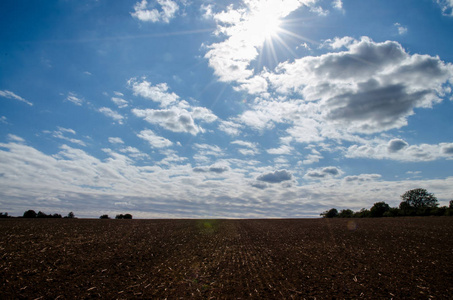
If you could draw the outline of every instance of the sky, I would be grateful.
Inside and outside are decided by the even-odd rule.
[[[405,190],[424,188],[437,197],[441,206],[453,198],[453,35],[453,0],[362,0],[246,0],[242,1],[148,0],[107,1],[103,0],[64,0],[44,1],[2,0],[0,4],[0,174],[0,211],[19,216],[28,209],[65,215],[72,210],[77,217],[96,218],[103,214],[131,213],[136,218],[284,218],[317,217],[329,208],[360,210],[381,201],[397,207]]]

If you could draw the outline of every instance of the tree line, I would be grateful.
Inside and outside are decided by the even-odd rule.
[[[133,218],[131,214],[119,214],[115,216],[115,219],[131,219]],[[99,216],[100,219],[112,219],[106,214]]]
[[[333,208],[320,214],[323,218],[333,218],[337,217],[342,218],[356,218],[379,217],[417,216],[453,216],[453,199],[449,203],[449,207],[445,206],[439,207],[438,201],[434,194],[430,193],[425,189],[417,188],[405,192],[401,197],[402,201],[399,205],[399,207],[390,207],[386,202],[377,202],[369,209],[364,208],[357,212],[355,212],[349,209],[344,209],[339,211],[335,208]]]
[[[34,210],[26,210],[22,216],[22,218],[67,218],[72,219],[76,218],[74,213],[69,211],[68,215],[63,217],[61,214],[53,213],[55,214],[47,214],[41,211],[40,210],[37,214]],[[116,215],[115,219],[131,219],[134,217],[130,214],[120,214]],[[0,212],[0,218],[10,218],[13,217],[7,214],[9,213],[6,212]],[[101,214],[100,219],[109,219],[111,218],[107,215],[102,215]]]

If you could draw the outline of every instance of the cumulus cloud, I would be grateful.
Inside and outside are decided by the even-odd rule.
[[[148,159],[149,157],[149,155],[145,153],[143,153],[138,149],[134,147],[128,146],[119,150],[119,152],[124,153],[125,153],[130,157],[137,159]]]
[[[169,0],[158,0],[156,1],[160,8],[160,9],[156,8],[150,9],[147,0],[142,0],[141,2],[137,2],[134,6],[134,12],[131,13],[131,15],[141,21],[147,22],[151,22],[155,23],[158,22],[169,23],[170,21],[175,15],[179,8],[178,4],[176,2]]]
[[[115,144],[124,144],[124,142],[121,138],[117,137],[109,137],[108,140],[110,143]]]
[[[261,175],[256,178],[257,181],[261,181],[269,183],[280,183],[284,181],[287,181],[292,180],[293,176],[292,175],[289,171],[285,170],[278,170],[278,171],[267,173]]]
[[[138,117],[142,118],[149,123],[158,125],[168,130],[175,132],[184,132],[189,133],[193,135],[197,135],[203,129],[195,124],[194,120],[192,116],[189,111],[177,107],[173,107],[169,109],[154,110],[156,109],[133,109],[132,113]]]
[[[267,184],[260,182],[254,182],[250,183],[251,186],[259,189],[265,189],[269,186]]]
[[[392,139],[390,142],[380,141],[369,142],[368,144],[360,145],[351,145],[346,151],[345,156],[349,158],[359,158],[382,159],[388,159],[400,161],[411,161],[415,162],[424,161],[431,161],[441,159],[453,159],[453,143],[452,143],[409,145],[406,141],[399,139]]]
[[[440,7],[441,7],[442,11],[443,14],[447,16],[453,16],[453,0],[435,0]]]
[[[67,97],[66,100],[73,103],[74,104],[80,106],[83,104],[84,100],[78,96],[73,92],[69,92]]]
[[[76,131],[72,129],[68,128],[58,127],[57,130],[50,132],[52,131],[44,131],[44,133],[50,134],[54,137],[60,139],[71,142],[72,143],[77,144],[81,146],[86,146],[86,144],[84,141],[71,137],[68,137],[67,134],[71,135],[72,136],[76,135]]]
[[[143,130],[138,134],[136,135],[140,138],[143,139],[149,143],[153,148],[162,148],[170,146],[174,144],[169,140],[163,137],[159,136],[157,136],[152,130],[146,129],[148,130]]]
[[[124,108],[128,106],[128,101],[125,100],[121,98],[117,97],[112,97],[111,100],[120,108]]]
[[[205,173],[209,172],[219,174],[226,172],[229,170],[229,167],[225,165],[217,164],[217,165],[215,164],[208,167],[197,167],[193,168],[193,171],[199,173]]]
[[[90,217],[97,217],[96,212],[110,209],[125,202],[135,205],[132,215],[143,218],[158,217],[178,218],[185,217],[239,217],[243,218],[258,217],[319,217],[320,212],[339,205],[357,210],[363,207],[371,207],[376,201],[392,201],[389,205],[398,205],[399,195],[415,186],[422,186],[430,190],[434,190],[442,205],[448,205],[453,184],[453,177],[428,180],[398,180],[386,181],[379,178],[378,174],[362,174],[346,179],[335,176],[329,180],[311,180],[301,186],[284,184],[292,181],[285,180],[278,184],[272,184],[290,176],[291,171],[287,169],[287,176],[282,176],[259,171],[259,162],[248,160],[231,159],[225,165],[229,166],[228,172],[218,173],[213,172],[199,173],[200,176],[187,176],[193,173],[193,166],[167,148],[161,151],[169,154],[167,158],[155,164],[138,165],[130,156],[137,150],[127,148],[129,152],[118,153],[109,149],[103,149],[108,157],[102,160],[85,151],[62,145],[57,153],[46,154],[26,144],[22,138],[16,136],[7,143],[0,143],[0,193],[3,205],[17,207],[11,214],[18,215],[32,206],[55,208],[54,201],[60,200],[58,208],[64,211],[70,211],[77,207],[77,216]],[[249,173],[260,172],[264,175],[272,174],[270,182],[250,180]],[[199,149],[216,149],[208,145],[201,144]],[[221,163],[204,165],[209,167],[225,166]],[[445,149],[450,149],[451,145],[446,145]],[[216,180],[209,179],[214,176]]]
[[[287,145],[281,145],[281,146],[277,148],[267,149],[266,152],[270,154],[277,155],[290,155],[294,150],[295,149],[291,146]]]
[[[311,154],[308,154],[304,160],[301,162],[306,165],[315,163],[319,162],[319,160],[323,158],[323,157],[320,152],[315,149],[311,149]]]
[[[134,94],[153,101],[159,103],[161,107],[166,107],[178,101],[179,100],[179,96],[172,92],[168,92],[169,88],[166,83],[160,83],[156,85],[153,85],[149,82],[144,79],[139,83],[136,78],[131,78],[128,82],[132,89]]]
[[[224,121],[226,120],[223,120],[219,122],[219,127],[218,125],[219,130],[220,130],[226,133],[231,136],[236,136],[240,134],[241,132],[241,130],[240,129],[244,126],[240,124],[230,120]]]
[[[204,156],[216,156],[214,157],[222,156],[224,155],[224,151],[218,146],[217,145],[205,144],[198,144],[198,143],[194,145],[194,150],[195,148],[198,152],[200,154]]]
[[[344,13],[343,3],[342,0],[335,0],[332,2],[332,6],[336,9],[339,10],[339,11]]]
[[[404,26],[399,23],[394,23],[394,26],[397,28],[398,32],[399,35],[403,35],[407,33],[408,30],[407,27]]]
[[[234,140],[236,141],[232,141],[231,144],[237,145],[240,147],[242,147],[237,151],[244,155],[255,155],[260,153],[260,152],[256,143],[240,140]]]
[[[112,109],[106,107],[102,107],[97,110],[106,116],[113,119],[115,121],[119,123],[119,124],[123,124],[123,121],[124,117],[117,112],[112,110]]]
[[[133,88],[134,94],[151,100],[160,104],[163,109],[132,109],[132,113],[136,116],[142,118],[146,121],[152,124],[156,124],[168,130],[175,132],[185,132],[194,135],[205,131],[202,127],[196,124],[195,120],[207,123],[211,123],[217,120],[217,116],[210,110],[206,108],[191,106],[186,100],[181,100],[179,96],[172,92],[169,92],[169,88],[167,84],[163,83],[153,86],[146,79],[138,83],[135,78],[129,79],[129,85]]]
[[[373,181],[380,179],[382,176],[379,174],[359,174],[361,175],[356,175],[348,176],[344,177],[344,181],[348,183],[359,183]]]
[[[430,107],[434,104],[440,102],[449,89],[444,86],[453,76],[453,66],[429,55],[409,54],[397,42],[389,41],[378,43],[364,36],[360,41],[347,39],[337,40],[331,43],[336,48],[341,46],[346,47],[346,51],[330,53],[315,57],[309,56],[280,64],[274,73],[269,72],[267,76],[273,87],[278,91],[285,94],[297,92],[307,101],[312,101],[318,111],[313,111],[312,117],[339,127],[344,128],[351,132],[368,133],[378,132],[401,127],[407,124],[407,117],[413,113],[413,109],[419,107]]]
[[[220,12],[213,12],[213,6],[205,7],[206,15],[213,18],[217,23],[217,29],[216,34],[224,36],[226,39],[221,42],[212,44],[207,46],[208,51],[205,56],[220,81],[229,82],[235,81],[244,85],[243,88],[255,93],[262,90],[268,85],[265,81],[259,78],[248,80],[253,77],[254,71],[250,66],[250,62],[256,59],[259,53],[258,50],[262,45],[266,38],[262,27],[256,25],[267,22],[275,22],[287,16],[293,11],[304,5],[311,5],[316,1],[310,0],[287,0],[279,1],[275,0],[259,1],[251,0],[253,1],[246,1],[242,7],[227,6],[227,9]]]
[[[20,101],[25,103],[31,106],[34,104],[29,101],[10,91],[6,90],[0,90],[0,97],[2,97],[6,98]]]
[[[389,140],[388,148],[388,152],[392,153],[397,152],[404,148],[408,146],[408,144],[406,141],[399,139],[394,139],[390,141]]]
[[[331,167],[327,167],[315,169],[309,169],[305,175],[304,177],[310,179],[318,179],[336,177],[342,175],[343,173],[340,169],[336,167],[330,166]]]

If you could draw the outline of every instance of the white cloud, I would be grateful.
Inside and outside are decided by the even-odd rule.
[[[443,15],[449,16],[453,16],[453,0],[435,0],[440,7],[441,7]]]
[[[25,103],[31,106],[33,106],[33,103],[25,99],[10,91],[6,90],[0,90],[0,97],[4,97],[5,98],[17,100]]]
[[[108,140],[110,143],[115,144],[124,144],[124,142],[121,138],[117,137],[109,137]]]
[[[338,167],[331,166],[327,167],[326,167],[314,169],[309,169],[304,176],[304,178],[309,179],[322,179],[327,178],[338,177],[342,175],[344,173]]]
[[[8,139],[14,142],[21,143],[25,143],[25,140],[22,138],[18,136],[12,134],[8,134]]]
[[[145,153],[143,153],[138,149],[134,147],[129,146],[118,150],[120,151],[118,152],[125,153],[130,157],[137,159],[149,159],[149,155]]]
[[[192,117],[195,119],[203,120],[204,122],[211,123],[217,120],[217,116],[212,113],[212,111],[206,108],[202,107],[193,107],[191,110]]]
[[[120,108],[124,108],[128,106],[128,101],[125,100],[121,98],[117,97],[112,97],[111,100]]]
[[[335,0],[332,2],[332,6],[336,9],[339,10],[339,11],[344,13],[343,3],[342,0]]]
[[[244,155],[256,155],[260,153],[257,143],[250,142],[241,140],[234,140],[236,141],[232,141],[231,144],[237,145],[244,148],[237,149],[239,150],[237,151]]]
[[[351,45],[357,41],[354,38],[347,36],[339,38],[340,37],[336,37],[332,40],[333,39],[328,39],[324,41],[321,45],[321,47],[326,47],[332,49],[336,49],[347,48]]]
[[[279,170],[274,172],[266,173],[261,175],[256,178],[257,181],[261,181],[269,183],[280,183],[284,181],[289,181],[293,179],[292,175],[289,171],[285,170]]]
[[[149,9],[149,5],[147,0],[142,0],[141,2],[137,2],[134,6],[134,12],[131,13],[131,15],[141,21],[147,22],[151,22],[155,23],[158,22],[169,23],[170,21],[175,15],[179,8],[178,4],[176,2],[169,0],[159,0],[155,1],[160,5],[160,10],[156,8],[152,9]]]
[[[128,82],[132,88],[134,95],[138,95],[144,98],[152,100],[152,101],[160,103],[161,107],[166,107],[173,104],[179,100],[179,96],[172,92],[172,93],[168,92],[169,86],[165,83],[160,83],[154,86],[149,82],[143,79],[142,82],[137,82],[136,78],[131,78]]]
[[[345,176],[343,180],[347,183],[356,183],[360,184],[364,182],[374,181],[379,180],[382,176],[379,174],[359,174],[361,175]]]
[[[411,161],[415,162],[439,160],[440,159],[453,159],[453,143],[428,144],[412,145],[401,139],[393,139],[387,142],[379,140],[363,145],[354,145],[349,147],[346,151],[346,157],[351,158],[389,159],[399,161]]]
[[[137,136],[145,140],[154,148],[162,148],[169,147],[173,145],[173,143],[169,140],[160,136],[157,136],[152,130],[146,129],[148,130],[142,130]]]
[[[334,47],[346,46],[348,50],[336,53],[330,53],[316,57],[310,56],[280,64],[275,73],[269,73],[267,77],[277,91],[285,94],[295,92],[301,95],[305,101],[312,101],[313,107],[310,117],[323,123],[329,123],[337,129],[344,129],[350,132],[373,133],[401,127],[407,124],[407,117],[413,114],[413,109],[417,107],[430,107],[434,104],[440,102],[449,89],[444,86],[453,76],[453,66],[442,61],[437,57],[415,54],[411,55],[404,51],[399,43],[390,41],[377,43],[365,37],[350,44],[343,42]]]
[[[123,121],[124,117],[117,112],[112,110],[112,109],[105,107],[101,107],[99,110],[99,112],[103,113],[106,116],[111,118],[120,124],[123,124]]]
[[[52,132],[48,131],[44,131],[44,133],[48,133],[52,134],[53,137],[71,142],[72,143],[77,144],[81,146],[86,146],[86,143],[81,140],[69,137],[68,138],[65,134],[67,133],[71,135],[76,135],[76,130],[60,127],[57,128],[59,129]]]
[[[394,23],[394,26],[397,28],[398,32],[399,35],[403,35],[407,33],[408,30],[407,27],[403,26],[399,23]]]
[[[67,97],[66,100],[71,102],[76,105],[80,106],[82,105],[84,101],[83,99],[78,97],[74,92],[69,92]]]
[[[218,125],[219,130],[223,131],[229,135],[232,136],[236,136],[240,134],[241,132],[241,130],[240,129],[244,126],[233,121],[228,121],[222,120],[221,122],[220,120],[219,127]]]
[[[142,118],[149,123],[158,125],[168,130],[175,132],[184,132],[189,133],[193,135],[197,135],[203,129],[195,124],[194,120],[192,116],[189,111],[176,107],[171,107],[173,108],[157,110],[153,109],[133,109],[132,113],[138,117]]]
[[[214,164],[210,166],[197,167],[193,168],[193,171],[197,173],[208,173],[221,174],[226,172],[229,171],[229,166],[224,164]]]
[[[217,29],[216,34],[225,36],[225,40],[221,42],[212,44],[207,46],[208,51],[205,56],[208,60],[210,65],[214,70],[220,81],[229,82],[235,81],[242,84],[242,89],[247,89],[254,93],[262,90],[266,87],[267,83],[261,79],[257,78],[250,80],[254,72],[250,67],[250,62],[256,59],[259,54],[258,49],[262,46],[266,39],[266,30],[262,30],[264,25],[277,23],[292,12],[302,6],[312,4],[316,1],[310,0],[287,0],[281,1],[275,0],[259,1],[251,0],[244,3],[246,5],[236,8],[232,5],[228,6],[227,9],[220,12],[213,12],[213,6],[208,6],[204,11],[217,22]]]
[[[307,165],[319,162],[323,157],[320,152],[314,149],[311,149],[311,154],[308,154],[302,162],[303,164]]]
[[[206,123],[211,123],[217,120],[217,116],[213,114],[211,110],[203,107],[197,107],[191,106],[186,100],[180,100],[180,97],[174,93],[169,93],[167,84],[163,83],[156,86],[151,86],[151,84],[145,80],[138,84],[135,79],[130,79],[129,83],[134,91],[134,94],[147,98],[159,103],[164,109],[132,109],[132,113],[137,116],[152,124],[156,124],[168,130],[175,132],[186,132],[196,136],[200,132],[204,132],[203,128],[195,123],[195,119]]]
[[[276,148],[274,148],[266,150],[268,152],[266,153],[277,155],[291,155],[294,150],[295,149],[291,146],[287,145],[281,145],[280,147]]]
[[[370,208],[376,201],[385,201],[392,206],[398,206],[400,195],[410,189],[421,186],[436,194],[442,205],[447,204],[452,192],[453,176],[440,179],[384,181],[379,174],[361,174],[342,177],[337,175],[338,167],[313,169],[325,177],[321,180],[310,180],[299,186],[295,184],[297,170],[286,169],[277,171],[257,167],[259,161],[231,159],[227,161],[200,165],[206,172],[196,173],[191,164],[184,164],[185,158],[179,157],[168,149],[162,151],[172,153],[158,164],[139,166],[129,156],[104,148],[108,158],[101,160],[82,150],[63,145],[57,154],[45,154],[25,144],[23,139],[17,138],[7,143],[0,143],[0,194],[2,205],[15,207],[15,211],[8,211],[13,215],[21,215],[27,208],[40,206],[42,210],[74,211],[79,217],[98,217],[99,213],[123,205],[130,207],[131,212],[136,218],[166,217],[170,218],[183,217],[203,218],[238,217],[246,218],[257,217],[318,217],[320,212],[333,207],[357,210],[363,207]],[[195,149],[222,153],[221,149],[214,145],[198,144]],[[137,151],[127,147],[129,155]],[[447,153],[452,145],[445,145]]]

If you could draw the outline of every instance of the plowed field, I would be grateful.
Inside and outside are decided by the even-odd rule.
[[[453,291],[453,218],[444,217],[420,218],[260,220],[154,220],[12,219],[0,220],[0,294],[2,299],[26,299],[122,298],[154,298],[158,299],[215,298],[237,299],[241,298],[280,299],[380,298],[452,299]]]

